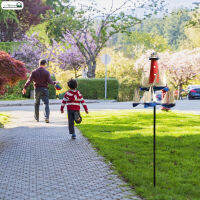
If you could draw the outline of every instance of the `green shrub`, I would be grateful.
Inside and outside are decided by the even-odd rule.
[[[50,85],[48,86],[49,90],[49,99],[56,99],[56,90],[54,86],[52,85]],[[51,76],[51,78],[54,82],[56,80],[54,76]]]
[[[26,80],[21,80],[23,81],[19,81],[17,85],[10,87],[11,86],[7,86],[7,91],[4,96],[3,98],[10,99],[17,99],[26,98],[30,98],[31,89],[32,90],[34,90],[33,83],[28,87],[26,91],[27,91],[25,95],[22,94],[22,90],[26,82]],[[53,85],[50,85],[48,86],[49,90],[49,98],[51,99],[55,99],[56,97],[56,91]],[[51,77],[53,81],[55,81],[55,77],[51,76],[53,77]]]
[[[33,85],[31,83],[31,86],[27,88],[27,92],[24,96],[22,93],[22,90],[26,81],[27,80],[23,80],[19,81],[16,85],[12,86],[7,86],[6,88],[7,92],[4,94],[5,95],[1,97],[4,99],[13,99],[13,100],[15,99],[30,98],[30,91],[32,87],[33,89]]]
[[[134,92],[136,88],[140,88],[139,87],[138,83],[134,80],[124,78],[120,84],[119,91],[118,100],[121,101],[132,101],[134,96]]]
[[[78,88],[82,94],[85,99],[104,99],[105,97],[105,79],[101,78],[97,79],[77,79],[78,84]],[[117,99],[118,97],[118,93],[119,85],[118,80],[113,78],[109,78],[107,81],[107,98],[110,99]]]
[[[81,93],[85,99],[104,99],[105,97],[105,79],[101,78],[97,78],[99,79],[77,79],[78,85],[78,89]],[[107,81],[107,99],[116,99],[118,98],[118,94],[119,84],[117,79],[113,78],[109,78]],[[61,93],[63,94],[59,94],[59,99],[61,99],[63,98],[65,93]]]

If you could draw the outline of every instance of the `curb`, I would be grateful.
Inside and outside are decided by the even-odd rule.
[[[0,101],[0,107],[4,107],[17,106],[33,106],[34,104],[34,100],[20,100],[16,101]],[[90,103],[113,103],[118,101],[115,100],[85,100],[85,102],[89,104]],[[52,105],[60,105],[62,101],[63,100],[50,100],[49,104]]]

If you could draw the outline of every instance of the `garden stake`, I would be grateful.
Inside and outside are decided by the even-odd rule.
[[[153,141],[153,155],[154,155],[153,159],[153,163],[154,173],[153,177],[154,187],[156,186],[156,106],[154,106],[154,123],[153,130],[154,134]]]
[[[159,59],[156,53],[152,53],[150,58],[151,62],[150,72],[148,82],[146,87],[142,87],[139,89],[145,91],[141,101],[138,93],[136,89],[135,101],[132,104],[134,108],[140,104],[144,104],[144,108],[151,107],[153,107],[153,184],[155,188],[156,186],[156,107],[157,105],[161,105],[166,108],[170,108],[175,106],[174,99],[175,98],[171,97],[171,93],[166,85],[167,83],[162,82],[160,75],[159,77],[159,72],[157,60]],[[156,101],[155,92],[159,90],[164,90],[167,92],[165,96],[165,98],[163,98],[162,103]]]

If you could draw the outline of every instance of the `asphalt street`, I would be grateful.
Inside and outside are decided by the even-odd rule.
[[[90,111],[95,110],[101,110],[116,109],[114,110],[121,109],[144,109],[144,105],[140,105],[134,108],[132,106],[132,102],[101,102],[99,103],[89,103],[87,104]],[[176,101],[176,106],[171,110],[182,112],[187,112],[196,114],[200,114],[200,100],[178,100],[180,101]],[[29,111],[33,110],[33,106],[11,106],[7,107],[0,107],[0,112],[13,111],[18,111],[22,110],[25,111]],[[51,110],[54,111],[58,110],[59,112],[60,106],[61,105],[50,105]],[[157,106],[158,110],[162,107],[161,106]]]

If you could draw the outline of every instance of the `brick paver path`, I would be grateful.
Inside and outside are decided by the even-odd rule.
[[[33,121],[32,111],[15,111],[11,112],[13,122],[7,125],[6,129],[0,130],[0,200],[87,200],[123,200],[138,199],[124,184],[110,169],[109,165],[105,164],[102,157],[98,156],[96,152],[85,138],[79,132],[75,141],[71,139],[66,126],[66,116],[62,115],[55,111],[51,111],[51,123],[47,124],[42,121],[38,123]]]

